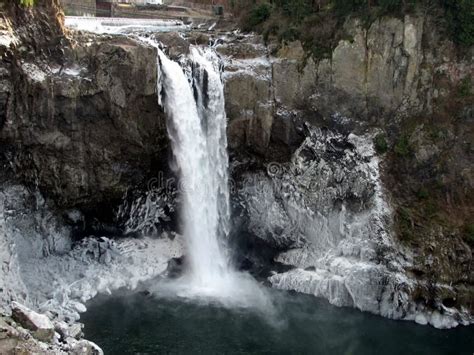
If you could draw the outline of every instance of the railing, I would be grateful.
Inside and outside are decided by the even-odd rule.
[[[189,8],[194,9],[199,9],[211,12],[213,7],[213,5],[209,4],[203,4],[186,1],[174,1],[173,4],[173,6],[180,6]]]

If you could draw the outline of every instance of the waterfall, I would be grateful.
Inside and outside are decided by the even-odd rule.
[[[212,63],[204,50],[192,47],[190,58],[192,62],[192,84],[188,79],[180,65],[170,60],[160,50],[159,55],[161,75],[161,84],[165,93],[162,100],[168,119],[168,132],[171,140],[173,153],[179,170],[179,188],[183,201],[181,214],[184,226],[183,231],[188,244],[189,272],[189,281],[195,288],[216,289],[222,281],[228,279],[232,271],[222,245],[228,233],[229,217],[228,169],[226,129],[226,119],[223,86],[217,64]]]
[[[178,63],[171,60],[159,49],[158,89],[162,95],[160,102],[164,107],[168,120],[167,126],[180,180],[179,188],[183,203],[181,212],[184,236],[187,244],[187,253],[189,267],[186,274],[172,286],[179,290],[180,295],[196,297],[210,297],[232,306],[254,307],[267,312],[273,309],[265,291],[250,275],[239,272],[231,265],[226,248],[226,242],[229,231],[230,210],[228,180],[228,161],[226,129],[227,125],[224,98],[224,89],[220,74],[219,59],[213,50],[209,48],[191,47],[190,55],[191,69],[188,77]]]
[[[193,70],[194,88],[198,111],[205,134],[207,138],[207,150],[211,169],[210,174],[207,178],[209,182],[217,194],[216,199],[218,210],[218,216],[219,220],[217,234],[218,238],[226,238],[229,232],[230,214],[230,210],[228,180],[228,170],[229,160],[227,150],[227,119],[225,110],[224,87],[220,76],[219,59],[214,51],[210,50],[203,50],[196,47],[191,49],[193,64]]]

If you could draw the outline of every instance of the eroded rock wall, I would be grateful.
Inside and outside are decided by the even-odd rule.
[[[2,42],[2,91],[0,95],[1,139],[2,147],[9,147],[11,162],[16,173],[26,181],[37,185],[61,207],[81,207],[94,209],[120,199],[129,186],[143,181],[161,159],[167,143],[164,115],[158,104],[156,80],[156,50],[124,37],[109,38],[67,33],[63,32],[60,20],[42,25],[44,19],[61,18],[61,13],[50,14],[55,8],[55,3],[51,1],[52,7],[41,6],[30,9],[14,7],[8,21],[9,25]]]
[[[464,79],[473,76],[472,47],[462,55],[453,43],[446,39],[430,16],[407,16],[403,18],[382,18],[374,22],[369,28],[364,28],[359,19],[348,19],[343,27],[347,37],[336,46],[329,59],[317,59],[305,52],[299,42],[290,42],[278,47],[272,42],[265,47],[262,38],[259,44],[254,37],[251,44],[242,37],[223,44],[221,52],[229,57],[227,88],[229,95],[228,101],[230,124],[229,134],[233,142],[243,142],[260,153],[268,153],[271,139],[279,141],[285,137],[290,144],[291,133],[282,134],[281,129],[289,131],[295,110],[304,115],[306,120],[340,129],[362,131],[368,127],[376,125],[397,126],[402,118],[421,114],[430,115],[438,109],[439,103],[448,98]],[[255,120],[266,122],[260,135],[266,136],[257,143],[248,132],[253,130]],[[254,98],[246,101],[241,110],[235,108],[235,92]],[[255,107],[271,107],[273,119],[263,119],[261,114]],[[243,59],[249,64],[238,76],[238,63]],[[259,46],[259,50],[248,50],[249,46]],[[234,55],[226,47],[234,47]],[[258,87],[268,87],[267,93]]]

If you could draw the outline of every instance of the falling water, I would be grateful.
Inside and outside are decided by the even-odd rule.
[[[185,237],[188,243],[189,271],[190,283],[196,288],[213,290],[220,287],[219,283],[228,278],[232,271],[223,249],[222,243],[228,232],[229,216],[229,202],[227,169],[228,165],[226,130],[226,117],[224,109],[223,85],[216,67],[205,57],[205,53],[197,48],[192,48],[191,55],[194,83],[194,89],[179,64],[170,60],[161,52],[159,53],[162,74],[161,83],[164,89],[163,103],[169,120],[168,129],[174,155],[179,168],[181,193],[183,200],[182,215]]]
[[[217,204],[218,210],[217,214],[219,219],[218,225],[217,236],[220,240],[225,240],[229,232],[230,210],[229,201],[228,178],[228,172],[227,133],[227,119],[225,111],[224,96],[224,88],[220,76],[219,59],[213,50],[203,50],[196,47],[191,49],[193,64],[194,91],[202,127],[207,140],[207,148],[208,158],[210,165],[210,173],[206,178],[212,188],[217,195],[215,196]]]
[[[227,121],[225,110],[223,84],[221,80],[218,56],[209,48],[191,47],[190,59],[192,69],[188,78],[179,64],[168,59],[164,53],[159,50],[159,89],[163,94],[161,100],[168,118],[168,130],[180,177],[180,191],[183,201],[181,214],[184,226],[184,235],[188,245],[189,271],[179,282],[179,289],[187,295],[211,297],[232,305],[257,307],[269,310],[266,293],[250,275],[239,272],[232,267],[226,251],[226,241],[229,231],[230,208],[229,203],[227,139],[226,134]]]

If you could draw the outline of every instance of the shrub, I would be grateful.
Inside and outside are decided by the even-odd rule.
[[[465,225],[464,230],[464,234],[465,240],[469,242],[474,244],[474,224],[472,223]]]
[[[333,7],[336,12],[339,16],[345,16],[357,11],[359,11],[361,8],[366,6],[367,2],[364,0],[334,0]]]
[[[460,97],[467,97],[471,95],[472,85],[470,76],[468,76],[461,80],[460,84],[458,88],[458,93]]]
[[[34,5],[34,0],[20,0],[20,4],[23,6],[29,7]]]
[[[425,204],[424,202],[424,211],[426,215],[426,217],[431,218],[435,217],[438,211],[438,207],[436,203],[433,201],[428,200]]]
[[[277,35],[279,32],[280,27],[278,23],[274,22],[267,24],[263,32],[263,38],[265,42],[266,44],[271,35]]]
[[[264,22],[270,17],[271,11],[271,6],[267,3],[262,3],[262,4],[255,6],[250,13],[248,18],[247,20],[247,24],[250,28],[251,29]]]
[[[401,10],[403,3],[403,1],[401,0],[379,0],[380,7],[382,12],[386,13],[391,12],[393,12]]]
[[[333,49],[339,41],[340,34],[337,30],[341,27],[336,17],[331,13],[316,13],[307,17],[301,25],[300,32],[301,36],[300,39],[306,52],[311,55],[317,60],[328,58],[331,58]]]
[[[444,9],[446,13],[446,19],[453,38],[456,43],[467,46],[470,46],[474,44],[474,0],[438,0],[440,4]]]
[[[312,13],[313,8],[312,7],[312,0],[274,0],[275,5],[280,8],[286,16],[297,21],[301,20],[308,15]]]
[[[381,133],[382,134],[378,134],[374,139],[374,146],[377,153],[382,154],[386,153],[388,149],[388,145],[386,139],[385,134]]]
[[[397,210],[396,218],[399,231],[399,236],[402,240],[406,241],[410,241],[414,238],[413,223],[412,216],[412,212],[409,208],[403,207],[399,207]]]
[[[426,188],[422,187],[418,190],[417,195],[417,197],[420,199],[424,200],[428,198],[429,196],[429,192]]]
[[[280,40],[284,41],[285,42],[289,42],[297,40],[300,36],[300,32],[294,27],[290,27],[284,31],[280,34]]]
[[[401,157],[407,157],[411,152],[411,148],[409,144],[409,140],[408,140],[407,136],[402,136],[397,142],[394,148],[395,153]]]
[[[378,18],[385,15],[394,16],[402,16],[407,13],[415,12],[421,8],[426,12],[442,13],[442,23],[452,40],[460,46],[468,47],[474,44],[474,0],[321,0],[317,1],[311,0],[230,0],[233,11],[238,14],[246,14],[243,18],[242,26],[244,30],[258,30],[265,34],[266,39],[271,34],[275,34],[281,39],[298,39],[302,41],[306,51],[318,59],[330,57],[330,53],[340,38],[343,24],[347,16],[356,16],[360,18],[364,27],[368,27]],[[262,23],[278,21],[270,30]],[[331,37],[326,35],[325,28],[331,28]],[[338,20],[333,27],[334,19]]]

